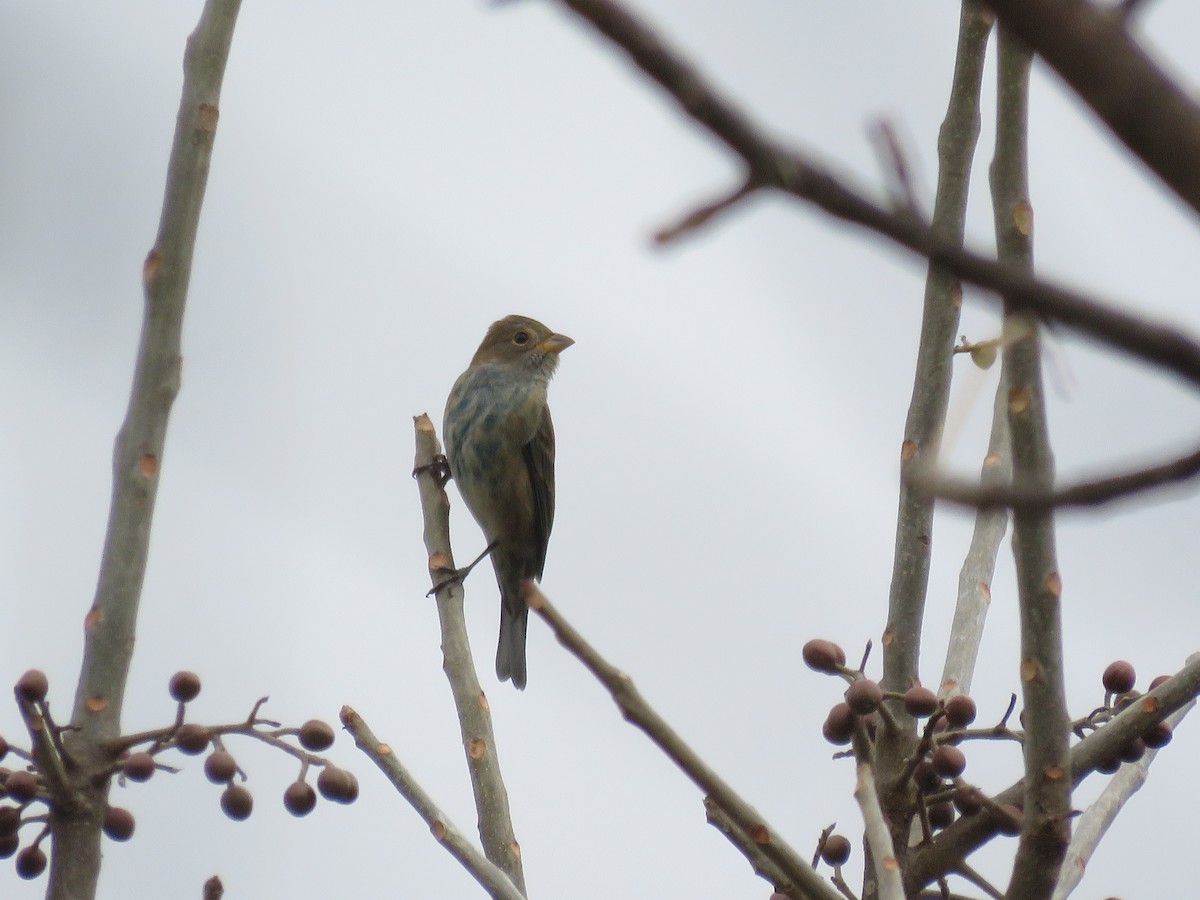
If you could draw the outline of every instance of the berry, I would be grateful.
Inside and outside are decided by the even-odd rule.
[[[16,834],[19,828],[20,822],[20,808],[9,805],[0,805],[0,837],[4,837]]]
[[[12,799],[21,804],[27,803],[36,797],[38,788],[38,780],[36,775],[27,771],[14,771],[6,778],[5,787],[8,794]]]
[[[936,695],[929,689],[918,685],[911,688],[904,694],[903,700],[905,708],[910,715],[919,718],[930,716],[938,710],[938,701]]]
[[[1136,737],[1122,748],[1118,755],[1122,761],[1131,763],[1139,761],[1145,754],[1147,747],[1146,743],[1142,737]]]
[[[847,838],[839,834],[830,834],[822,847],[821,856],[829,865],[840,866],[847,862],[851,852],[851,844]]]
[[[32,669],[25,672],[17,682],[15,688],[18,695],[26,701],[32,703],[44,700],[48,691],[48,679],[44,672],[36,669]]]
[[[201,688],[200,678],[196,673],[184,670],[174,673],[169,682],[169,692],[172,698],[181,703],[187,703],[195,699],[200,692]]]
[[[284,804],[289,813],[297,817],[305,816],[312,811],[316,803],[316,794],[313,788],[301,779],[289,785],[284,794]]]
[[[301,745],[307,750],[314,752],[319,752],[328,749],[334,742],[335,737],[333,729],[325,722],[313,719],[306,722],[299,729],[298,738]]]
[[[959,694],[946,701],[944,705],[947,721],[952,727],[961,728],[968,726],[976,719],[977,709],[975,702],[969,695]]]
[[[179,750],[189,755],[199,755],[209,747],[210,737],[208,729],[201,725],[193,723],[185,723],[178,728],[175,735],[175,743]]]
[[[969,785],[961,785],[955,788],[953,796],[953,803],[962,815],[974,815],[982,809],[982,803],[975,788]]]
[[[154,773],[156,768],[154,759],[148,752],[141,751],[130,754],[122,763],[122,770],[126,777],[135,782],[146,782]]]
[[[921,760],[914,769],[913,780],[919,790],[926,793],[938,790],[943,786],[942,781],[931,763],[927,760]]]
[[[1136,679],[1135,669],[1130,662],[1122,660],[1118,660],[1109,664],[1104,671],[1102,681],[1107,692],[1114,694],[1120,694],[1125,693],[1133,689]]]
[[[204,766],[206,777],[215,784],[226,784],[232,780],[237,771],[237,765],[231,754],[222,750],[217,750],[206,758]]]
[[[1147,748],[1158,749],[1167,745],[1171,740],[1173,736],[1173,730],[1171,724],[1165,721],[1159,721],[1148,728],[1142,735],[1142,739]]]
[[[332,801],[345,804],[351,803],[358,796],[358,786],[356,778],[348,771],[331,766],[326,766],[321,771],[318,777],[317,787],[323,797]]]
[[[0,761],[7,755],[9,748],[7,741],[2,737],[0,737]]]
[[[117,807],[108,807],[105,811],[103,822],[103,831],[111,839],[117,841],[125,841],[130,839],[134,832],[135,822],[133,815],[129,810]]]
[[[883,698],[883,692],[877,682],[863,678],[857,680],[851,684],[845,693],[846,702],[854,712],[863,715],[869,715],[877,710]]]
[[[839,703],[832,707],[822,727],[822,733],[826,740],[835,745],[849,744],[853,735],[857,716],[846,703]]]
[[[930,824],[932,828],[940,830],[947,827],[953,823],[955,816],[954,807],[952,803],[948,801],[941,801],[930,805],[927,810]]]
[[[8,835],[0,835],[0,859],[6,859],[12,856],[17,850],[19,846],[19,837],[15,832]]]
[[[37,878],[46,869],[47,859],[45,854],[38,846],[28,846],[17,855],[15,865],[17,873],[22,879],[31,880]]]
[[[223,791],[220,802],[222,809],[229,818],[239,821],[247,819],[251,814],[253,807],[253,799],[248,789],[239,785],[230,785]]]
[[[1168,675],[1158,675],[1150,683],[1148,690],[1153,690],[1170,679],[1172,677]]]
[[[819,672],[832,673],[838,672],[840,666],[844,666],[846,661],[845,653],[841,647],[831,641],[820,639],[813,639],[806,642],[802,650],[802,657],[805,663],[812,669]]]
[[[932,755],[931,761],[934,771],[940,776],[946,778],[955,778],[962,774],[966,766],[966,757],[962,750],[955,746],[947,745],[939,745]]]

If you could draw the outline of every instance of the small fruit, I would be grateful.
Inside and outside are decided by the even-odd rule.
[[[21,770],[10,773],[5,782],[5,787],[8,795],[18,803],[23,804],[33,800],[37,796],[38,786],[38,780],[36,775],[27,771]]]
[[[937,774],[944,778],[954,778],[960,776],[966,768],[966,757],[962,750],[955,746],[947,745],[940,745],[934,751],[931,758],[932,767]]]
[[[135,782],[144,782],[153,776],[156,769],[155,761],[149,752],[142,751],[130,754],[122,763],[122,771],[126,777]]]
[[[222,810],[233,820],[240,821],[247,819],[251,814],[253,807],[253,799],[248,789],[239,785],[230,785],[223,791],[220,802]]]
[[[938,830],[946,828],[953,823],[955,816],[955,812],[953,804],[948,801],[941,801],[929,805],[927,810],[930,824],[932,828]]]
[[[325,722],[313,719],[306,722],[299,729],[298,738],[301,745],[307,750],[314,752],[320,752],[326,750],[334,743],[335,737],[333,729]]]
[[[1131,763],[1139,761],[1145,754],[1147,747],[1146,743],[1142,737],[1137,737],[1124,746],[1121,750],[1118,755],[1122,761]]]
[[[845,693],[846,702],[854,712],[863,715],[869,715],[877,710],[883,698],[883,692],[877,682],[864,677],[853,682]]]
[[[0,806],[0,837],[3,837],[16,834],[20,825],[20,812],[19,808],[6,804]]]
[[[977,714],[977,707],[975,702],[970,696],[963,694],[958,694],[946,701],[944,707],[948,723],[955,728],[964,728],[974,722]]]
[[[835,745],[841,745],[848,744],[851,740],[854,732],[857,716],[845,702],[836,704],[832,707],[822,727],[822,733],[826,740]]]
[[[181,703],[188,703],[197,697],[201,689],[201,682],[199,676],[194,672],[184,670],[174,673],[169,682],[169,692],[172,698]]]
[[[936,695],[927,688],[918,685],[910,688],[904,695],[903,700],[905,708],[910,715],[919,718],[927,717],[937,711],[939,705]]]
[[[30,880],[37,878],[46,869],[47,858],[44,852],[37,846],[28,846],[16,856],[15,867],[18,875],[23,879]]]
[[[105,834],[114,841],[128,841],[134,833],[135,823],[133,815],[129,810],[118,807],[108,807],[105,811],[102,828]]]
[[[0,859],[6,859],[12,856],[17,850],[19,846],[19,835],[15,832],[8,835],[0,835]]]
[[[1158,749],[1167,745],[1171,740],[1173,736],[1173,730],[1171,724],[1165,721],[1160,721],[1150,726],[1143,734],[1142,739],[1147,748]]]
[[[316,802],[316,794],[313,788],[301,779],[289,785],[285,791],[283,800],[285,807],[293,816],[300,817],[307,815],[314,809]]]
[[[839,671],[839,667],[845,665],[846,658],[843,649],[834,642],[822,639],[812,639],[805,643],[802,649],[802,657],[805,663],[813,670],[827,673],[835,673]]]
[[[208,748],[210,741],[210,735],[208,729],[201,725],[193,723],[185,723],[178,728],[175,735],[175,742],[180,751],[189,755],[198,755],[202,753]]]
[[[840,866],[846,863],[850,857],[851,849],[850,841],[845,837],[839,834],[830,834],[822,847],[821,856],[829,865]]]
[[[206,776],[210,782],[217,784],[227,784],[232,780],[237,771],[237,764],[231,754],[223,750],[217,750],[208,756],[205,761],[204,768]]]
[[[1135,669],[1132,664],[1124,660],[1117,660],[1107,666],[1102,676],[1102,682],[1107,692],[1114,694],[1120,694],[1125,693],[1133,689],[1136,679]]]
[[[15,687],[17,694],[26,701],[32,703],[44,700],[48,691],[48,679],[44,672],[36,669],[32,669],[25,672],[18,681]]]
[[[1150,683],[1148,690],[1154,690],[1162,684],[1169,680],[1173,676],[1165,675],[1158,675]]]
[[[2,737],[0,737],[0,761],[7,755],[9,748],[8,742]]]
[[[977,814],[982,808],[982,803],[975,788],[970,785],[961,785],[955,788],[952,800],[960,814],[967,816]]]
[[[321,771],[318,777],[317,787],[322,796],[331,801],[346,804],[351,803],[358,796],[358,786],[356,778],[348,771],[331,766],[325,766]]]

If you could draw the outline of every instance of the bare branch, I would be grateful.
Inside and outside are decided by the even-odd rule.
[[[699,756],[642,697],[629,677],[606,661],[562,616],[550,603],[534,582],[526,581],[523,594],[529,607],[549,625],[558,641],[572,653],[608,690],[625,719],[639,728],[716,804],[726,813],[730,821],[756,844],[764,854],[786,877],[791,884],[775,888],[792,897],[819,900],[842,900],[839,896],[802,857],[781,838],[758,813],[702,760]]]
[[[864,762],[857,765],[857,779],[854,794],[863,815],[866,839],[874,865],[879,900],[904,900],[905,896],[899,865],[893,845],[888,823],[882,813],[871,764]]]
[[[398,759],[389,745],[378,740],[370,728],[356,711],[345,705],[340,714],[341,721],[354,738],[357,746],[375,763],[397,790],[421,816],[429,826],[434,838],[497,900],[524,900],[524,895],[501,869],[484,857],[449,819]]]
[[[183,88],[172,147],[158,236],[143,265],[145,311],[129,406],[114,447],[112,499],[94,602],[86,617],[84,655],[71,719],[78,729],[65,737],[71,756],[88,768],[104,765],[106,742],[118,736],[127,677],[135,641],[136,624],[170,409],[179,388],[181,332],[196,235],[217,126],[220,92],[240,0],[208,0],[185,51]],[[108,783],[89,786],[86,812],[66,804],[51,806],[55,851],[52,855],[48,896],[93,896],[100,866],[100,820]]]
[[[424,541],[428,552],[431,582],[440,586],[436,600],[442,639],[443,668],[452,691],[478,815],[481,840],[488,859],[503,870],[523,894],[525,886],[519,848],[513,829],[506,788],[502,777],[488,703],[478,680],[468,638],[463,607],[464,590],[460,581],[445,581],[445,575],[455,571],[449,536],[449,502],[435,462],[441,455],[441,448],[432,422],[426,414],[414,417],[416,449],[414,472],[418,481],[424,525]]]
[[[1041,0],[1035,4],[1018,0],[987,0],[999,19],[1050,65],[1133,153],[1142,159],[1172,190],[1195,210],[1200,213],[1200,168],[1193,163],[1200,155],[1200,106],[1162,71],[1132,37],[1126,27],[1127,14],[1084,0]]]
[[[627,52],[633,62],[664,88],[685,112],[744,159],[753,179],[815,205],[831,215],[875,231],[966,281],[1002,294],[1011,308],[1027,308],[1043,318],[1056,320],[1123,353],[1138,357],[1200,386],[1200,344],[1178,329],[1129,314],[1053,283],[1034,278],[1021,269],[963,250],[960,245],[907,214],[899,215],[862,195],[802,154],[782,147],[761,133],[747,117],[711,87],[685,59],[614,0],[558,0]]]
[[[1193,479],[1200,473],[1200,448],[1190,453],[1159,464],[1051,490],[1044,490],[1025,485],[977,484],[921,474],[911,475],[913,486],[940,499],[986,511],[1005,508],[1036,510],[1096,506]]]

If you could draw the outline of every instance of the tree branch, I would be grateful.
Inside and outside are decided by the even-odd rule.
[[[431,581],[435,586],[444,584],[435,596],[442,639],[443,668],[450,685],[456,709],[475,801],[482,844],[488,859],[506,873],[522,894],[526,891],[519,847],[513,830],[507,792],[501,772],[488,703],[477,677],[467,633],[463,605],[464,592],[461,582],[444,580],[455,571],[449,535],[449,502],[443,487],[445,482],[437,476],[435,460],[442,455],[434,425],[426,413],[414,418],[416,449],[414,474],[418,482],[424,525],[424,541],[428,552]]]
[[[220,92],[240,0],[208,0],[185,49],[183,85],[158,235],[143,265],[145,311],[129,406],[114,448],[112,498],[95,599],[85,619],[85,649],[71,720],[77,728],[64,738],[72,757],[85,769],[103,768],[108,761],[105,743],[119,735],[125,688],[135,640],[136,624],[170,409],[179,388],[181,332],[196,235],[217,126]],[[86,786],[86,805],[52,805],[50,818],[54,844],[48,893],[49,897],[84,897],[94,895],[100,864],[100,828],[109,782]]]
[[[856,768],[856,786],[854,794],[863,815],[866,840],[874,866],[875,882],[877,886],[879,900],[904,900],[905,896],[900,870],[887,819],[883,815],[875,785],[873,770],[870,762],[860,762]]]
[[[1179,197],[1200,213],[1200,168],[1193,162],[1200,157],[1200,108],[1179,85],[1166,76],[1127,32],[1127,15],[1110,6],[1077,0],[1040,0],[1036,4],[1019,0],[987,0],[999,19],[1050,65],[1133,153],[1143,160]]]
[[[360,715],[348,705],[341,709],[341,721],[354,738],[357,746],[376,764],[397,790],[421,816],[429,826],[434,837],[496,900],[525,900],[524,895],[501,869],[485,858],[450,820],[398,759],[388,744],[379,741]]]
[[[725,812],[732,823],[751,838],[761,851],[792,883],[784,885],[776,884],[775,889],[791,897],[807,900],[842,900],[839,896],[802,857],[779,836],[758,813],[698,756],[638,692],[630,677],[607,662],[562,616],[550,603],[534,582],[526,581],[523,594],[529,607],[549,625],[558,641],[578,659],[610,693],[624,718],[642,730],[707,796]]]

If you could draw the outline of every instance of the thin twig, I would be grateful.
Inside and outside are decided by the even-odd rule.
[[[488,859],[501,868],[522,893],[525,885],[519,849],[512,824],[507,792],[502,776],[489,707],[476,673],[467,633],[463,606],[464,590],[461,581],[444,579],[445,574],[455,570],[449,535],[449,502],[435,462],[442,454],[434,426],[427,414],[414,417],[416,450],[415,463],[424,524],[424,541],[428,552],[431,583],[441,586],[436,598],[443,654],[443,668],[452,691],[478,816],[482,844]]]
[[[524,893],[515,886],[506,873],[479,852],[424,790],[396,756],[390,745],[379,740],[358,713],[349,706],[343,706],[340,716],[342,723],[354,738],[357,746],[376,764],[397,790],[421,816],[429,826],[434,837],[493,897],[502,900],[524,900]]]
[[[823,900],[839,900],[838,896],[811,866],[771,828],[759,814],[699,757],[696,753],[641,696],[629,676],[612,666],[574,629],[550,603],[535,583],[527,581],[524,586],[524,596],[529,607],[550,626],[559,642],[585,666],[610,693],[625,719],[641,729],[709,798],[726,812],[731,822],[749,836],[771,862],[781,870],[796,891],[792,896]]]
[[[653,237],[654,242],[661,246],[675,241],[685,235],[704,226],[721,213],[732,208],[764,185],[748,178],[741,186],[726,195],[702,205],[689,213],[676,223],[664,227],[657,231]]]

